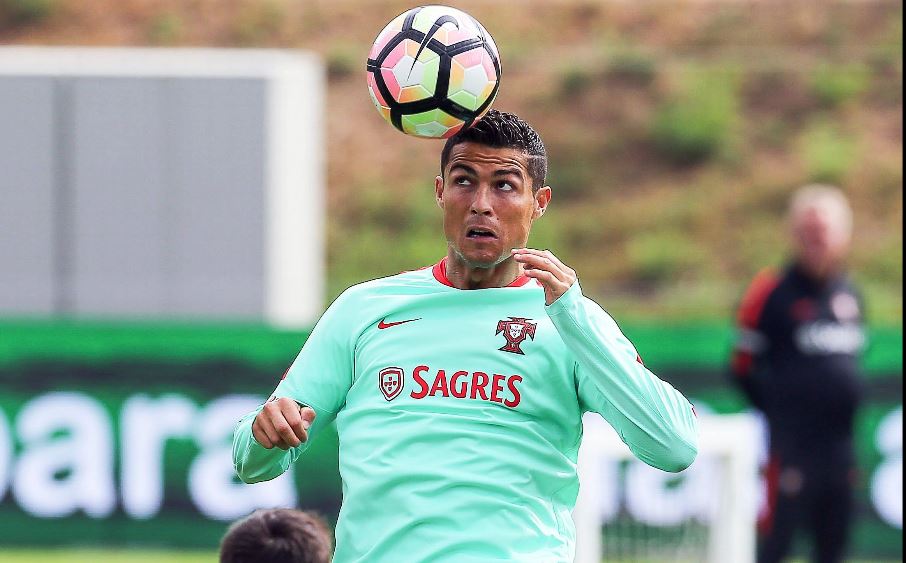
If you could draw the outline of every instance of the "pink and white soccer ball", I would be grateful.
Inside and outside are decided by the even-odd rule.
[[[392,20],[378,35],[369,54],[367,64],[367,84],[372,101],[385,120],[404,133],[422,138],[447,138],[473,123],[487,112],[499,90],[501,71],[498,49],[487,30],[474,18],[462,11],[447,6],[431,5],[411,9]]]

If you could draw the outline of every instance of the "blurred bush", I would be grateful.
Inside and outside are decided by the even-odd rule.
[[[679,91],[662,105],[655,116],[652,131],[653,142],[663,155],[677,164],[694,164],[714,156],[729,139],[738,118],[738,103],[735,82],[722,73],[689,72],[685,77]]]
[[[621,81],[639,86],[648,86],[654,81],[657,71],[657,66],[655,58],[649,55],[633,49],[621,49],[611,57],[607,64],[605,75],[607,79]]]
[[[258,2],[246,4],[236,19],[234,30],[235,40],[241,45],[253,45],[268,44],[278,38],[280,29],[286,18],[286,5],[279,0],[262,0]]]
[[[804,132],[802,136],[802,155],[807,176],[810,181],[838,184],[843,183],[848,173],[852,168],[858,157],[857,144],[852,135],[844,130],[840,124],[824,119],[820,119],[813,122]]]
[[[856,99],[867,89],[870,75],[866,67],[859,65],[838,65],[826,63],[818,66],[812,76],[811,87],[819,103],[826,107],[834,108]]]
[[[333,46],[327,53],[326,58],[326,64],[328,77],[332,79],[345,78],[364,68],[365,62],[364,58],[355,46],[347,43],[344,43]]]
[[[165,12],[157,15],[151,20],[148,29],[148,39],[151,44],[156,45],[172,45],[178,43],[182,37],[184,26],[183,21],[179,14],[171,12]]]
[[[55,13],[59,6],[59,0],[0,0],[0,25],[21,25],[37,23],[47,19]]]
[[[592,69],[585,65],[567,64],[560,72],[560,94],[568,98],[576,97],[582,94],[591,87],[595,79]]]
[[[637,278],[645,282],[664,283],[672,280],[675,281],[683,275],[701,266],[706,257],[699,246],[686,235],[680,232],[666,230],[662,231],[646,232],[633,237],[628,243],[627,252],[631,267],[635,270]]]

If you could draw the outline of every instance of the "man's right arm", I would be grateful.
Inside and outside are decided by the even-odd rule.
[[[245,483],[254,483],[272,479],[285,472],[307,447],[316,413],[314,409],[299,404],[286,397],[278,399],[274,398],[241,419],[236,428],[233,441],[233,458],[237,473]]]
[[[741,302],[736,321],[736,337],[732,354],[730,373],[733,383],[738,386],[756,408],[764,409],[764,399],[756,372],[756,365],[768,347],[769,341],[763,329],[763,321],[767,302],[779,282],[776,274],[769,270],[764,270],[757,275],[746,292]]]
[[[233,460],[236,471],[242,481],[246,483],[255,483],[272,479],[284,473],[303,451],[304,447],[295,447],[284,449],[274,447],[266,448],[255,439],[252,428],[255,420],[263,406],[258,409],[249,413],[240,420],[234,432],[233,441]],[[302,446],[308,444],[306,439]]]
[[[339,408],[343,404],[352,381],[354,344],[358,332],[355,327],[356,308],[349,305],[348,290],[332,304],[321,318],[297,357],[267,402],[241,419],[234,432],[232,453],[235,470],[244,483],[252,483],[273,479],[287,470],[319,432],[333,421]]]

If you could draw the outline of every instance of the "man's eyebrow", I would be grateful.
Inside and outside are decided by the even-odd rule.
[[[460,163],[456,163],[451,166],[450,171],[451,173],[457,170],[457,169],[461,169],[470,175],[477,176],[477,171],[471,167],[465,164]]]
[[[500,176],[513,175],[517,176],[521,178],[523,175],[521,169],[517,168],[507,168],[503,169],[494,170],[493,176]]]

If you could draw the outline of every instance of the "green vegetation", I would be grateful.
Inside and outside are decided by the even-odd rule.
[[[349,76],[364,66],[359,56],[361,55],[355,47],[347,44],[339,44],[331,47],[325,56],[328,75],[334,79],[344,78]]]
[[[183,23],[181,17],[177,14],[170,12],[165,12],[154,17],[150,23],[148,31],[148,37],[150,42],[155,45],[171,45],[177,43],[183,31]]]
[[[658,112],[653,123],[653,141],[665,157],[679,164],[695,164],[713,156],[728,142],[737,119],[737,99],[732,78],[718,71],[703,71],[684,74],[685,81],[680,92],[665,103]]]
[[[234,24],[234,37],[238,45],[247,46],[254,46],[260,44],[268,44],[278,34],[285,17],[285,3],[279,0],[262,0],[254,3],[245,3]]]
[[[836,107],[855,99],[866,90],[870,76],[868,69],[860,65],[837,65],[825,63],[817,67],[812,77],[812,88],[817,99],[822,105],[829,107]]]
[[[707,258],[702,254],[702,249],[686,239],[681,233],[673,231],[650,231],[642,234],[630,241],[627,248],[628,258],[638,266],[638,272],[644,281],[665,283],[691,269],[702,267]]]
[[[58,7],[59,0],[0,0],[0,28],[5,23],[12,25],[25,25],[38,24],[52,16]]]
[[[820,120],[810,124],[803,134],[801,149],[806,169],[807,178],[812,181],[835,184],[839,184],[845,180],[847,174],[857,161],[857,146],[855,140],[833,121]]]
[[[612,55],[607,65],[606,73],[608,78],[627,81],[642,86],[649,86],[657,76],[657,61],[649,55],[636,50],[624,49]]]
[[[853,201],[856,230],[851,265],[875,323],[902,325],[902,1],[821,2],[787,1],[780,19],[773,3],[653,2],[604,3],[527,1],[517,9],[499,9],[475,0],[456,4],[480,20],[493,35],[502,53],[503,79],[496,107],[519,113],[539,129],[549,150],[553,206],[537,226],[531,243],[551,248],[581,274],[584,289],[620,319],[728,319],[743,289],[759,269],[783,262],[787,243],[783,214],[790,193],[806,181],[839,183]],[[412,5],[398,0],[363,5],[359,0],[308,2],[245,0],[219,4],[171,3],[154,11],[142,0],[100,0],[65,3],[67,18],[53,17],[59,0],[0,0],[0,41],[7,43],[214,45],[311,49],[324,57],[328,71],[327,142],[329,299],[357,281],[428,265],[444,254],[444,241],[431,189],[441,143],[409,138],[388,127],[371,106],[362,69],[375,34],[393,17]]]
[[[592,86],[594,81],[592,70],[584,66],[569,65],[561,71],[561,90],[560,94],[567,98],[579,95]]]

